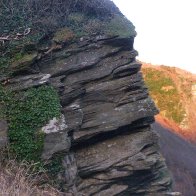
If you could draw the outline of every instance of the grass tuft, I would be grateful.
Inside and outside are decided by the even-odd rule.
[[[29,196],[33,195],[46,196],[59,196],[64,195],[50,185],[46,184],[43,187],[39,186],[41,179],[40,173],[35,170],[31,169],[34,168],[35,164],[30,164],[25,161],[23,161],[19,163],[15,159],[11,159],[7,157],[7,151],[6,154],[6,160],[5,158],[5,154],[1,150],[0,157],[0,195],[4,196],[8,195],[9,196]]]

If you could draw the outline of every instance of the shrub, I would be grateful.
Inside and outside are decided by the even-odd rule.
[[[106,33],[113,35],[118,35],[123,38],[124,37],[134,36],[136,34],[135,29],[135,28],[131,22],[130,24],[130,21],[123,16],[119,15],[115,15],[108,24],[106,24],[105,30],[106,28]]]
[[[40,24],[35,26],[38,28],[41,24],[41,28],[50,29],[54,26],[55,27],[61,27],[66,25],[69,14],[73,12],[80,12],[86,15],[90,16],[92,15],[98,17],[109,17],[115,13],[119,12],[118,8],[109,0],[55,0],[57,1],[49,0],[0,0],[0,35],[9,32],[19,32],[17,31],[23,32],[25,28],[34,26],[34,24]],[[53,21],[53,25],[52,26],[51,21]]]

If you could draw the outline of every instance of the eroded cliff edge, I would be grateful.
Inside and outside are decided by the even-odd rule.
[[[149,96],[140,71],[141,64],[136,61],[137,51],[133,48],[135,33],[133,25],[124,18],[121,13],[116,11],[109,14],[108,18],[103,23],[102,18],[95,22],[106,25],[99,33],[95,28],[87,34],[86,32],[76,36],[74,30],[69,27],[59,28],[49,35],[42,37],[38,43],[31,43],[31,49],[11,63],[10,68],[0,78],[3,90],[11,91],[21,103],[13,108],[24,108],[22,104],[28,102],[29,106],[25,106],[26,110],[30,107],[33,111],[42,104],[44,110],[53,111],[46,113],[45,125],[43,120],[39,120],[38,127],[34,134],[30,131],[31,140],[43,141],[43,144],[33,144],[32,149],[25,151],[33,154],[27,158],[40,156],[42,160],[46,160],[50,168],[58,164],[59,169],[53,168],[51,176],[67,194],[74,195],[102,195],[106,196],[117,195],[155,195],[168,192],[171,187],[171,181],[163,157],[159,154],[158,138],[151,128],[151,124],[154,120],[154,116],[158,112]],[[6,112],[2,115],[0,123],[6,124],[7,119],[9,140],[14,152],[21,156],[26,153],[16,146],[28,138],[15,134],[17,130],[14,126],[19,122],[23,122],[29,125],[35,118],[18,119],[16,124],[11,124],[15,119],[12,112]],[[5,130],[7,126],[3,126],[1,137],[3,146],[7,134]],[[32,103],[29,101],[37,92],[43,93],[42,99],[33,99]],[[45,116],[43,111],[32,114],[41,119]],[[58,101],[54,96],[58,96],[60,108],[59,114],[54,106]],[[2,108],[10,107],[5,104],[6,99],[1,102]],[[51,100],[55,101],[51,105],[43,103]],[[84,25],[90,22],[95,18],[90,18]],[[29,43],[19,50],[29,47]],[[52,95],[52,100],[48,94],[47,91]],[[119,26],[119,21],[124,24]],[[41,149],[41,153],[35,153]],[[5,118],[6,114],[10,117]],[[21,128],[25,130],[26,126]]]

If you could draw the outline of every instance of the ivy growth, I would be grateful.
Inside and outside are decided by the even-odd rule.
[[[33,88],[26,91],[14,94],[15,93],[8,93],[4,90],[4,96],[1,96],[1,100],[6,106],[6,114],[9,124],[9,130],[10,148],[12,153],[16,155],[20,160],[25,159],[29,161],[33,160],[35,161],[39,161],[41,154],[44,142],[44,134],[41,130],[41,127],[45,125],[48,121],[54,117],[60,117],[60,104],[58,96],[56,91],[50,86],[42,86],[37,88]]]

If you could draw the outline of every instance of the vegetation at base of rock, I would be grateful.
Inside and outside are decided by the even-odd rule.
[[[17,93],[8,92],[1,89],[1,101],[4,105],[6,109],[5,114],[9,123],[9,130],[10,148],[11,152],[17,156],[17,158],[23,160],[23,159],[30,160],[39,161],[43,146],[44,142],[44,133],[40,130],[42,126],[44,126],[48,121],[54,117],[60,117],[60,104],[58,96],[56,91],[50,86],[42,86],[37,88],[33,88],[23,92]]]
[[[0,194],[1,196],[8,195],[25,195],[54,196],[59,196],[64,194],[60,192],[56,189],[50,185],[48,183],[44,184],[42,182],[44,178],[47,178],[47,174],[44,172],[37,171],[37,169],[35,169],[35,164],[24,161],[18,162],[14,159],[11,159],[7,153],[8,149],[1,149],[0,154]]]
[[[152,68],[144,68],[143,71],[144,78],[150,92],[150,94],[154,100],[157,106],[160,110],[160,113],[167,118],[179,124],[184,120],[185,116],[185,110],[182,105],[180,98],[180,94],[179,94],[175,84],[172,79],[165,74],[164,71],[160,71]]]
[[[49,182],[47,183],[49,183],[54,187],[55,187],[59,190],[64,191],[63,188],[64,190],[63,181],[64,183],[63,177],[65,170],[63,167],[62,162],[63,159],[65,155],[63,154],[54,154],[52,158],[48,163],[43,166],[45,171],[46,171],[49,178]]]

